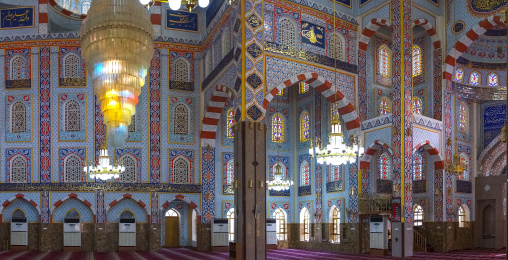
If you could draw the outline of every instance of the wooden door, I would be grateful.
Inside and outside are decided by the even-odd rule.
[[[496,213],[495,208],[491,205],[490,204],[484,208],[483,213],[483,228],[482,226],[483,232],[482,231],[483,236],[484,246],[486,248],[495,248],[495,244],[496,224]]]
[[[165,217],[165,247],[179,247],[179,218],[177,217]]]

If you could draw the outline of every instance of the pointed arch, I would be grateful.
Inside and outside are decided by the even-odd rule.
[[[339,31],[335,31],[330,35],[329,42],[329,56],[333,59],[343,61],[345,61],[345,56],[346,58],[345,51],[345,42],[346,42],[344,37]]]
[[[426,140],[428,141],[424,141],[414,147],[416,148],[413,149],[413,153],[419,149],[421,146],[430,156],[429,161],[434,161],[434,169],[437,170],[444,170],[444,161],[439,152],[438,149],[434,148],[430,143],[430,141]]]
[[[188,106],[184,103],[180,102],[174,106],[173,113],[173,133],[177,135],[189,135],[191,126],[190,123],[190,110]]]
[[[437,32],[432,25],[427,19],[418,19],[414,21],[413,20],[412,27],[420,25],[421,26],[426,30],[430,37],[433,44],[434,50],[442,48],[441,47],[439,37],[438,38]]]
[[[464,69],[462,68],[457,68],[455,72],[455,81],[458,82],[462,83],[464,80]]]
[[[181,82],[190,82],[190,62],[186,59],[182,57],[181,57],[174,59],[173,64],[172,73],[171,78],[172,76],[172,81]]]
[[[302,187],[311,185],[310,174],[310,165],[308,161],[304,159],[300,165],[300,178],[299,187]]]
[[[121,161],[123,166],[125,167],[125,169],[124,173],[120,175],[120,177],[119,181],[123,183],[135,183],[137,182],[139,178],[138,177],[140,173],[138,171],[138,161],[132,154],[126,153],[119,158],[119,161]]]
[[[384,96],[380,98],[378,102],[379,108],[379,115],[384,116],[382,115],[386,115],[392,113],[392,108],[391,101],[388,97]]]
[[[424,217],[424,211],[422,207],[418,204],[414,204],[413,207],[413,213],[414,219],[413,217],[414,222],[414,226],[421,226],[423,225]]]
[[[474,86],[481,85],[482,81],[481,77],[481,73],[475,70],[476,71],[472,71],[469,75],[469,79],[468,83],[471,85],[476,85]]]
[[[14,102],[11,106],[10,112],[11,114],[10,118],[11,122],[9,122],[10,130],[11,133],[23,133],[27,132],[27,111],[26,106],[23,102],[17,101],[18,102]]]
[[[63,59],[63,78],[81,78],[81,58],[77,53],[73,52],[70,52],[64,56]]]
[[[124,199],[131,199],[141,206],[147,213],[149,215],[151,214],[151,210],[150,212],[149,208],[146,203],[145,203],[140,199],[136,196],[128,193],[125,193],[125,194],[121,196],[109,203],[106,207],[106,211],[107,213],[110,209],[110,208],[114,206],[119,202]]]
[[[64,158],[64,182],[68,183],[69,182],[81,182],[84,180],[83,171],[83,162],[81,157],[74,153],[71,153]]]
[[[362,33],[359,39],[359,49],[365,51],[367,51],[368,44],[371,38],[380,27],[383,26],[389,27],[391,23],[390,22],[390,21],[385,19],[379,18],[374,18],[376,19],[372,19],[362,31]]]
[[[478,162],[479,173],[483,176],[491,176],[500,175],[502,170],[506,165],[506,150],[507,145],[501,141],[502,137],[502,134],[497,135],[487,146],[483,151],[479,157]],[[470,177],[475,177],[474,175]]]
[[[499,75],[495,72],[491,72],[488,76],[487,78],[488,86],[495,87],[493,86],[498,86],[499,84]]]
[[[34,206],[38,213],[40,214],[40,209],[38,204],[32,200],[31,199],[29,200],[25,199],[23,194],[17,194],[2,202],[4,203],[0,204],[0,214],[1,216],[4,212],[5,208],[6,208],[17,199],[20,199],[25,201],[29,203],[33,206]],[[0,220],[1,222],[1,218]]]
[[[95,213],[92,208],[92,207],[85,203],[80,199],[76,197],[71,197],[66,199],[60,203],[51,211],[51,222],[64,222],[63,220],[68,213],[73,210],[79,214],[81,222],[95,222]]]
[[[272,116],[271,121],[271,129],[272,127],[271,134],[271,141],[275,143],[284,143],[285,141],[285,118],[281,113],[277,112]]]
[[[202,129],[200,134],[201,144],[202,147],[206,147],[208,145],[211,147],[215,147],[216,136],[218,124],[223,110],[226,106],[226,102],[230,101],[231,102],[233,101],[234,93],[231,89],[224,85],[217,85],[213,91],[211,96],[210,101],[207,106],[205,112],[202,122]]]
[[[173,159],[171,163],[171,167],[172,169],[170,178],[170,182],[174,184],[191,184],[192,182],[192,168],[191,161],[186,157],[182,155],[180,155]]]
[[[373,156],[377,153],[381,151],[387,151],[391,157],[393,154],[392,150],[389,145],[381,141],[375,139],[374,143],[370,144],[363,154],[360,159],[360,169],[363,170],[367,170],[371,167],[370,166]]]
[[[28,63],[27,59],[23,56],[19,54],[18,54],[11,58],[10,63],[10,80],[17,80],[28,79],[29,77],[29,72],[27,68],[27,63]]]
[[[287,239],[287,224],[286,226],[287,220],[287,214],[283,209],[279,207],[274,211],[273,216],[273,217],[276,221],[276,232],[277,240],[282,241],[288,240]]]
[[[310,215],[309,210],[305,207],[301,209],[300,216],[300,241],[309,241],[310,237]]]
[[[340,236],[341,226],[340,228],[341,220],[341,213],[339,209],[336,205],[333,205],[330,209],[329,216],[330,232],[330,242],[335,243],[340,243]]]
[[[80,105],[76,100],[70,99],[64,103],[65,119],[65,131],[68,132],[77,132],[81,131],[82,128],[81,123],[81,109]]]
[[[51,206],[51,212],[54,212],[55,209],[68,200],[73,198],[79,200],[84,203],[87,207],[89,207],[92,212],[94,215],[96,214],[95,207],[92,207],[92,204],[84,198],[79,196],[79,195],[74,193],[70,193],[67,198],[63,199],[63,200],[61,199],[57,201],[52,205]]]
[[[299,28],[296,22],[292,17],[285,15],[280,18],[278,22],[279,23],[278,28],[278,41],[281,46],[288,47],[292,49],[298,49],[299,44],[298,43],[298,30]]]
[[[196,203],[194,203],[194,202],[183,195],[182,194],[178,194],[170,200],[166,200],[166,202],[162,203],[162,208],[164,209],[168,209],[171,202],[175,200],[179,200],[183,201],[188,204],[189,207],[196,211],[197,217],[197,224],[201,224],[202,213]]]

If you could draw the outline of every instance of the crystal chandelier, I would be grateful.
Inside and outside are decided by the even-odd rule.
[[[99,165],[92,165],[91,163],[87,162],[84,168],[83,167],[84,172],[88,173],[90,177],[99,179],[103,180],[107,180],[116,179],[120,177],[120,175],[124,173],[125,167],[117,162],[111,166],[110,162],[110,158],[108,154],[108,150],[104,144],[101,148],[98,163],[99,161]]]
[[[170,8],[173,10],[178,10],[181,8],[182,4],[191,12],[196,6],[197,5],[202,8],[206,8],[209,4],[210,0],[139,0],[141,4],[146,6],[149,7],[155,3],[156,2],[168,3]]]
[[[285,175],[282,171],[282,166],[280,165],[280,161],[278,161],[275,167],[275,170],[273,174],[273,177],[269,180],[268,185],[268,189],[278,191],[289,190],[289,188],[293,185],[293,181],[289,180],[285,180]]]
[[[138,102],[138,97],[145,82],[145,78],[154,52],[153,29],[145,8],[140,4],[139,0],[101,0],[92,2],[87,17],[83,22],[81,30],[81,44],[83,56],[86,62],[87,68],[92,78],[94,92],[103,115],[108,137],[113,147],[124,147],[127,136],[127,127],[131,122],[131,118],[135,113],[135,107]]]

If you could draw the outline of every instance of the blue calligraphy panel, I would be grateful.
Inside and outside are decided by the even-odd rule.
[[[225,0],[211,0],[211,1],[206,11],[206,26],[207,28],[219,11],[223,4]]]
[[[325,28],[308,22],[302,22],[302,42],[308,44],[322,48],[326,47],[325,46]]]
[[[34,27],[34,7],[20,7],[22,8],[0,9],[0,16],[1,22],[0,27],[1,29],[14,28],[19,28]]]
[[[475,16],[480,17],[484,17],[492,15],[498,12],[504,8],[505,8],[508,3],[508,0],[484,1],[474,0],[468,0],[468,11]]]
[[[166,9],[166,29],[186,30],[184,31],[199,32],[198,21],[198,14],[181,11],[175,11],[170,9]]]
[[[506,108],[507,110],[506,104],[496,106],[486,107],[484,113],[484,147],[488,146],[493,139],[501,132],[501,130],[505,123],[506,119]]]

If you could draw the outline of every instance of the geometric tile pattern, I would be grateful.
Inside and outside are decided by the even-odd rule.
[[[148,216],[146,209],[142,207],[135,201],[131,199],[126,198],[121,200],[112,207],[107,212],[107,222],[111,223],[112,222],[119,222],[120,216],[123,211],[128,210],[132,212],[134,214],[136,223],[137,222],[147,222],[147,214]]]
[[[150,146],[149,144],[150,152],[150,183],[160,183],[160,164],[161,160],[160,139],[160,124],[161,120],[160,113],[161,112],[160,93],[161,85],[160,87],[161,63],[161,53],[159,49],[156,49],[151,62],[149,77],[150,97],[150,133]]]
[[[36,207],[26,200],[22,198],[20,198],[13,200],[1,213],[3,214],[2,219],[3,221],[10,222],[12,214],[18,208],[25,212],[27,219],[28,222],[39,222],[39,213]]]
[[[39,49],[40,71],[40,76],[39,99],[40,97],[39,110],[40,113],[39,118],[39,128],[40,132],[39,137],[39,143],[40,149],[39,153],[40,175],[40,183],[46,183],[50,182],[51,166],[51,133],[52,129],[51,124],[51,82],[50,73],[51,75],[50,60],[51,56],[49,47],[42,47]]]
[[[202,165],[201,163],[202,181],[201,191],[202,193],[202,223],[209,223],[214,218],[216,210],[215,207],[215,182],[216,178],[215,165],[215,148],[211,147],[201,147],[201,157]]]
[[[89,207],[81,201],[74,198],[72,198],[67,200],[58,206],[52,213],[52,223],[59,222],[64,222],[65,214],[72,209],[74,209],[79,213],[80,217],[80,222],[93,222],[94,218],[93,213]]]

